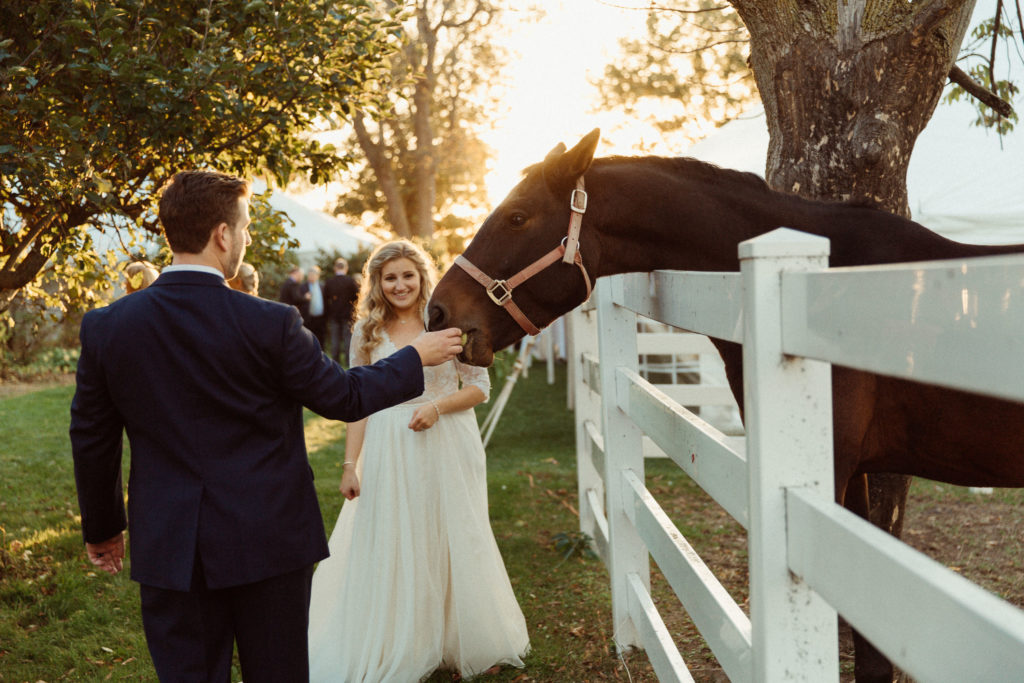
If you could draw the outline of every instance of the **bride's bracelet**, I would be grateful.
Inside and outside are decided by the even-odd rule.
[[[347,466],[354,466],[355,464],[355,462],[351,461],[344,461],[342,466],[343,468]]]
[[[440,419],[441,415],[439,408],[436,402],[432,399],[430,399],[430,404],[434,407],[438,420]]]

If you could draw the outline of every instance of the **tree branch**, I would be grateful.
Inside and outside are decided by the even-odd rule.
[[[999,97],[994,93],[975,81],[965,72],[957,66],[953,66],[949,74],[950,80],[960,86],[969,94],[1005,118],[1009,116],[1014,112],[1012,105]]]
[[[7,260],[0,270],[0,274],[6,274],[16,270],[14,265],[25,251],[53,222],[55,214],[51,214],[46,218],[41,220],[24,235],[7,256]]]
[[[995,78],[994,68],[1001,21],[1001,17],[1003,4],[1002,0],[998,0],[997,3],[993,25],[992,41],[989,62],[989,82],[994,86],[996,81]]]
[[[49,257],[42,254],[37,248],[33,248],[18,265],[15,269],[0,271],[0,291],[11,289],[19,289],[33,280],[39,271],[45,264]]]
[[[731,8],[728,4],[706,8],[692,10],[662,6],[650,5],[641,7],[621,5],[603,0],[598,0],[599,4],[612,8],[617,9],[644,11],[658,11],[671,12],[681,14],[698,14],[725,10]]]

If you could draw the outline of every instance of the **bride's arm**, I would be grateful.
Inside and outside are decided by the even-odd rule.
[[[409,428],[415,431],[420,431],[431,428],[439,419],[441,415],[470,409],[485,401],[486,397],[479,387],[473,386],[466,386],[453,393],[442,397],[421,406],[415,411],[409,424]]]
[[[408,427],[416,431],[428,429],[434,425],[442,414],[457,412],[470,409],[488,400],[490,387],[487,369],[464,365],[458,361],[454,361],[463,385],[461,389],[453,393],[434,400],[416,410]]]
[[[367,417],[356,422],[348,423],[346,431],[345,460],[344,458],[342,477],[339,489],[346,499],[351,500],[360,495],[360,484],[356,469],[356,465],[362,452],[362,448],[365,436]],[[362,320],[355,324],[350,342],[349,354],[351,367],[368,364],[368,359],[358,350],[358,343],[362,337]]]
[[[346,435],[345,458],[341,482],[339,489],[346,499],[351,500],[359,496],[360,492],[360,483],[356,471],[356,464],[360,456],[365,435],[367,417],[357,422],[349,423],[347,427]]]

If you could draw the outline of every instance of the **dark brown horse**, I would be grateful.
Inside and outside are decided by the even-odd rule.
[[[1024,251],[1024,245],[985,246],[956,243],[904,218],[869,207],[808,200],[772,190],[756,175],[723,169],[691,159],[647,157],[593,159],[600,132],[595,130],[568,152],[561,144],[542,162],[526,170],[523,179],[487,219],[461,258],[462,267],[453,267],[436,286],[430,306],[430,329],[459,326],[467,335],[463,359],[475,365],[490,365],[494,351],[516,342],[532,324],[542,328],[586,299],[591,279],[619,273],[658,270],[739,271],[738,243],[783,226],[826,237],[831,243],[831,267],[959,258]],[[1024,487],[1024,405],[839,367],[833,367],[835,486],[837,501],[866,519],[869,506],[865,476],[870,473],[892,473],[919,476],[959,485]],[[741,346],[713,339],[723,358],[730,384],[739,405],[743,407]],[[579,183],[582,178],[588,202],[582,220],[578,255],[573,259],[573,240],[564,241],[571,218],[570,201],[581,209]],[[892,680],[892,668],[887,662],[862,666],[862,655],[871,651],[858,641],[857,681]],[[509,313],[509,301],[520,310],[520,323]],[[563,262],[561,252],[567,247],[571,255]]]

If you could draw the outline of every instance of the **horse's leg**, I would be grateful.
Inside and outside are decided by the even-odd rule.
[[[874,459],[900,445],[891,441],[895,433],[888,428],[892,412],[887,404],[876,375],[842,368],[833,368],[833,385],[836,491],[837,501],[853,513],[898,537],[902,530],[904,505],[910,477],[894,475],[863,474],[862,463]],[[854,629],[855,675],[857,683],[892,683],[893,667],[886,657]]]
[[[844,504],[847,509],[898,538],[902,531],[906,498],[911,478],[903,475],[872,474],[854,476],[847,487]],[[885,655],[856,630],[851,629],[855,655],[854,669],[856,683],[892,683],[894,676],[894,667]]]

